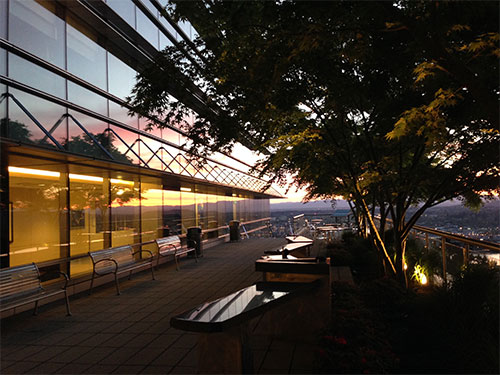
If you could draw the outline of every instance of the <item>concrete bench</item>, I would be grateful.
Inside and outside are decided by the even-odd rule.
[[[294,257],[302,257],[310,255],[310,249],[312,245],[312,242],[298,242],[294,243],[289,243],[281,248],[276,250],[264,251],[264,254],[269,255],[281,255],[283,259],[287,259],[290,254],[293,253]],[[304,253],[306,254],[301,254]]]
[[[153,267],[153,254],[147,250],[134,251],[130,245],[125,246],[115,247],[88,253],[92,260],[93,266],[93,270],[91,282],[89,290],[89,294],[91,294],[95,277],[98,277],[110,274],[114,274],[117,295],[120,295],[120,292],[118,280],[118,275],[124,273],[129,273],[129,280],[133,270],[139,269],[149,265],[151,271],[153,281],[155,278]],[[143,253],[146,253],[150,256],[146,258],[137,258],[135,256]]]
[[[58,271],[52,271],[57,274],[62,275],[65,279],[65,283],[61,288],[60,284],[50,288],[44,288],[41,283],[41,279],[39,270],[36,264],[32,264],[2,269],[0,269],[0,311],[4,311],[32,303],[35,303],[33,315],[36,315],[38,311],[38,302],[43,299],[63,293],[65,296],[67,315],[71,315],[67,291],[67,287],[69,279],[65,273]]]
[[[199,354],[198,373],[228,373],[232,374],[253,373],[253,360],[248,341],[249,331],[249,322],[271,310],[276,310],[283,306],[288,311],[288,315],[293,315],[287,303],[289,301],[295,301],[297,296],[306,296],[319,287],[320,281],[309,283],[258,283],[216,300],[204,303],[192,309],[171,318],[170,325],[178,329],[199,333],[198,348]],[[273,324],[280,324],[283,319],[273,319]],[[287,332],[291,327],[286,327]],[[303,320],[300,316],[297,320]]]
[[[195,248],[196,248],[196,244],[192,247],[188,246],[182,247],[180,238],[176,235],[159,238],[155,240],[158,247],[158,254],[157,267],[161,257],[173,256],[175,261],[176,266],[176,270],[179,270],[178,258],[183,255],[193,252],[196,261],[197,263],[198,259]],[[190,239],[191,242],[195,242],[194,240]]]

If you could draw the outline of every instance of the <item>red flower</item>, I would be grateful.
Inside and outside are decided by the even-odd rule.
[[[324,358],[325,356],[326,358],[326,354],[325,350],[321,349],[318,349],[318,352],[319,356]]]
[[[339,337],[335,336],[334,339],[335,343],[342,345],[346,345],[347,343],[346,339],[343,337]]]
[[[367,361],[365,357],[364,356],[361,360],[361,361],[364,365]]]
[[[363,374],[370,374],[370,370],[366,369],[364,371],[363,369]]]

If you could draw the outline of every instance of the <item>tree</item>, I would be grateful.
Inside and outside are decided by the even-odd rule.
[[[498,56],[498,4],[493,2],[175,2],[170,9],[176,16],[189,18],[202,38],[197,41],[204,58],[197,64],[185,64],[183,56],[173,48],[165,50],[155,63],[141,72],[131,100],[134,109],[144,115],[157,116],[184,126],[193,139],[193,150],[199,153],[230,148],[235,141],[250,144],[264,155],[258,167],[278,183],[293,175],[295,183],[308,189],[308,198],[342,196],[353,201],[366,219],[375,243],[385,261],[387,272],[395,274],[405,283],[405,244],[411,228],[426,209],[447,200],[460,197],[469,204],[478,205],[481,191],[498,190]],[[202,83],[207,109],[198,114],[193,126],[183,122],[183,116],[190,111],[180,96],[178,101],[167,100],[167,72],[179,68],[189,80]],[[386,216],[393,220],[394,249],[386,249],[384,235]],[[381,227],[375,225],[373,207],[380,207]],[[409,218],[406,213],[413,204],[420,208]]]

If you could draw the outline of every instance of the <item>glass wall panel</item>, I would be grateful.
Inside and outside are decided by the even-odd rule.
[[[195,197],[196,201],[196,226],[200,226],[204,230],[208,229],[208,194],[198,190]]]
[[[106,53],[105,49],[98,45],[95,41],[97,37],[91,29],[69,14],[67,20],[67,65],[67,70],[72,73],[90,83],[102,89],[107,90],[106,65]]]
[[[9,3],[9,40],[14,44],[49,62],[62,68],[65,68],[65,23],[62,15],[55,2],[47,1],[37,1],[11,0]]]
[[[149,19],[146,15],[139,10],[137,10],[136,15],[137,25],[137,29],[138,33],[146,39],[154,48],[159,49],[159,33],[158,29]]]
[[[182,233],[181,212],[181,196],[179,191],[163,190],[163,232],[162,236],[175,235],[179,235]]]
[[[117,121],[130,126],[133,128],[137,129],[138,125],[138,116],[129,116],[127,107],[123,107],[113,101],[109,100],[109,117]]]
[[[219,223],[218,219],[219,219],[217,210],[218,206],[217,202],[219,197],[216,195],[216,191],[212,191],[213,194],[207,194],[207,206],[206,213],[207,211],[208,230],[213,230],[219,227]],[[217,230],[208,233],[208,238],[218,238],[218,231]]]
[[[85,254],[89,251],[94,251],[102,249],[109,245],[106,236],[108,236],[109,208],[109,178],[102,178],[102,173],[72,168],[74,170],[69,175],[69,187],[70,209],[69,213],[70,249],[70,256]],[[71,262],[70,271],[72,277],[77,275],[91,272],[92,268],[92,264],[88,256]]]
[[[107,0],[107,4],[123,19],[131,26],[135,29],[135,6],[132,1],[118,0]]]
[[[15,80],[63,99],[66,99],[66,80],[63,78],[43,68],[29,62],[11,53],[8,54],[9,66],[9,76]]]
[[[191,191],[185,191],[181,190],[181,204],[182,226],[182,233],[187,233],[187,228],[191,227],[196,226],[196,217],[197,219],[196,210],[196,195],[192,192],[192,188],[180,188],[183,189],[191,189]]]
[[[102,115],[106,116],[108,115],[107,104],[107,99],[103,97],[72,82],[68,82],[68,101]]]
[[[25,143],[32,143],[49,147],[57,147],[43,132],[21,109],[12,99],[9,99],[9,130],[8,128],[9,137]],[[65,108],[18,90],[10,88],[10,91],[16,98],[39,122],[48,131],[60,120],[62,115],[66,112]],[[51,135],[61,144],[66,142],[67,136],[67,131],[66,120],[65,118]]]
[[[136,141],[138,135],[131,132],[120,128],[116,126],[110,125],[109,128],[113,130],[117,134],[110,135],[110,147],[114,153],[113,155],[116,155],[115,160],[127,163],[134,164],[140,164],[139,155],[139,146]]]
[[[112,247],[136,243],[140,242],[140,188],[137,176],[127,176],[117,175],[116,178],[111,178],[110,183],[111,215],[111,243]]]
[[[7,52],[5,49],[1,48],[0,49],[0,75],[7,76]]]
[[[66,146],[68,150],[75,153],[98,157],[99,158],[110,159],[95,142],[78,126],[77,122],[83,126],[94,138],[114,156],[121,157],[121,154],[120,154],[106,146],[110,144],[109,139],[110,135],[106,130],[108,126],[106,123],[81,113],[69,110],[69,114],[73,116],[68,119],[68,124],[69,140]]]
[[[141,183],[141,209],[142,235],[141,242],[151,241],[163,236],[163,215],[162,211],[163,201],[163,193],[161,179],[149,177],[143,177]],[[143,247],[143,249],[151,251],[154,253],[157,252],[157,246],[151,244]]]
[[[0,37],[6,39],[7,37],[7,24],[8,26],[7,18],[7,14],[8,10],[7,5],[7,1],[0,1]]]
[[[160,170],[164,170],[165,166],[162,161],[161,156],[162,158],[162,151],[160,148],[162,144],[159,142],[148,138],[144,136],[141,136],[141,139],[144,143],[141,144],[140,150],[141,154],[141,158],[146,162],[149,168]]]
[[[135,84],[136,80],[136,76],[137,72],[122,61],[113,55],[108,52],[108,73],[109,87],[108,92],[124,100],[128,96],[130,95],[131,91]]]
[[[24,159],[20,162],[11,159],[9,169],[10,209],[12,213],[12,219],[10,223],[10,231],[12,235],[10,247],[10,267],[35,262],[42,262],[67,256],[67,243],[61,243],[61,228],[65,218],[62,214],[66,207],[66,192],[67,188],[66,181],[67,175],[54,162],[49,165],[40,160]]]

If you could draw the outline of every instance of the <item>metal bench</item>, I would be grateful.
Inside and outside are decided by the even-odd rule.
[[[174,236],[170,236],[156,239],[155,241],[158,247],[158,255],[157,266],[159,265],[160,257],[173,256],[176,264],[176,270],[179,270],[178,258],[183,255],[193,251],[196,262],[198,261],[195,246],[191,247],[191,246],[182,247],[180,238],[176,235],[172,235]],[[195,242],[192,238],[190,241]],[[188,245],[190,244],[188,240]]]
[[[114,274],[117,295],[120,295],[119,283],[118,282],[118,274],[129,272],[129,281],[133,270],[141,268],[149,264],[153,281],[155,278],[153,267],[153,254],[148,250],[139,250],[134,252],[130,245],[126,245],[97,251],[90,252],[88,253],[92,260],[93,264],[93,272],[89,292],[91,295],[95,276],[102,276],[110,274]],[[135,256],[142,253],[148,253],[150,257],[137,259]]]
[[[36,315],[38,312],[38,301],[50,297],[63,293],[65,296],[67,315],[71,315],[67,291],[67,287],[69,279],[65,273],[58,271],[52,271],[65,277],[65,284],[61,287],[59,284],[49,288],[44,288],[41,283],[41,279],[39,270],[36,264],[32,264],[2,269],[0,271],[0,311],[4,311],[31,303],[35,303],[33,314]]]

